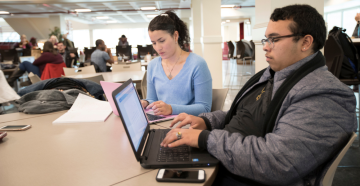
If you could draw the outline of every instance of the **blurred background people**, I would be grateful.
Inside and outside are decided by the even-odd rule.
[[[360,26],[359,28],[360,22],[360,13],[357,13],[355,17],[355,22],[356,20],[357,24],[354,30],[352,37],[355,38],[360,38]]]
[[[15,45],[15,49],[16,48],[31,49],[32,46],[27,39],[26,34],[25,36],[24,34],[20,36],[20,42]]]
[[[64,43],[66,41],[60,41],[57,46],[58,51],[61,56],[62,56],[63,60],[65,63],[67,67],[73,67],[73,65],[76,65],[78,59],[74,53],[70,53],[70,52],[67,48]]]
[[[30,45],[32,45],[32,48],[37,48],[38,46],[37,42],[35,37],[31,37],[30,41]]]
[[[63,40],[63,44],[68,48],[74,48],[74,45],[72,41],[71,41],[67,38],[68,34],[68,33],[62,35]]]
[[[125,47],[129,45],[129,44],[125,35],[122,35],[119,39],[118,47],[119,46],[124,46]]]
[[[57,48],[57,45],[59,41],[57,37],[54,35],[52,35],[49,40],[53,45],[54,48]]]
[[[107,62],[111,64],[114,63],[110,48],[106,48],[106,46],[103,40],[99,39],[97,39],[95,45],[96,43],[96,49],[91,55],[91,61],[95,63],[99,68],[101,72],[106,72],[107,70],[106,62],[107,64]]]

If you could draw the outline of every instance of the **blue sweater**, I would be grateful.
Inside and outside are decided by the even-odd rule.
[[[190,53],[186,60],[186,61],[181,70],[172,80],[169,80],[164,71],[161,62],[162,61],[161,57],[156,58],[151,61],[148,66],[147,79],[147,101],[150,103],[160,100],[165,102],[166,104],[170,104],[172,108],[172,114],[179,114],[183,112],[193,115],[198,115],[201,113],[210,112],[212,103],[212,78],[206,62],[203,58],[193,53]]]

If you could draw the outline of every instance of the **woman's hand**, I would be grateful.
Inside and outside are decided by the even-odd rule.
[[[140,100],[142,107],[144,108],[149,105],[149,102],[144,100]]]
[[[147,109],[151,109],[153,110],[155,115],[171,115],[172,113],[172,109],[171,105],[164,103],[166,102],[160,101],[156,101],[147,106]]]
[[[182,113],[175,117],[173,121],[171,122],[170,127],[173,127],[176,123],[180,122],[176,127],[176,128],[180,128],[186,125],[190,124],[190,128],[188,129],[195,129],[206,130],[207,128],[205,122],[202,118],[195,116],[184,113]]]
[[[203,130],[198,130],[194,129],[190,130],[191,129],[183,129],[175,128],[168,132],[166,136],[160,145],[164,147],[174,147],[182,145],[184,145],[184,144],[189,146],[199,148],[198,144],[198,140],[199,136],[202,131]],[[177,135],[178,132],[182,133],[181,134],[181,139],[178,140]]]

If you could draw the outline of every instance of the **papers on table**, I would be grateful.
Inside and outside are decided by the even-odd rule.
[[[81,94],[80,93],[69,111],[61,116],[53,122],[53,124],[62,123],[69,123],[90,122],[104,122],[108,117],[111,114],[112,110],[108,102],[104,101],[101,101],[91,97]]]

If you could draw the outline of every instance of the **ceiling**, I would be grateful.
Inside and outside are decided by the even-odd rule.
[[[191,4],[191,0],[174,0],[162,1],[140,0],[124,1],[126,0],[107,0],[103,1],[97,0],[44,0],[37,1],[27,0],[16,0],[10,1],[4,0],[6,1],[0,1],[0,11],[6,11],[12,14],[0,15],[1,18],[14,17],[46,17],[50,15],[59,14],[64,15],[65,17],[89,24],[100,24],[119,23],[140,23],[149,22],[152,18],[146,16],[151,15],[155,15],[168,9],[175,9],[175,11],[184,10],[190,10]],[[255,6],[255,0],[221,0],[221,5],[251,6]],[[161,11],[140,11],[140,7],[155,7]],[[93,12],[75,13],[74,9],[90,9]],[[104,16],[108,19],[96,19],[100,16]]]

